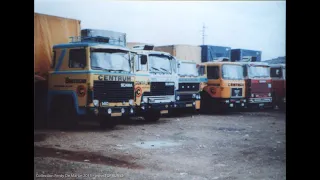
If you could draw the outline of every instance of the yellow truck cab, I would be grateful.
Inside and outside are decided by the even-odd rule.
[[[133,64],[134,54],[126,47],[118,45],[114,45],[109,42],[111,38],[105,37],[74,37],[72,42],[64,44],[57,44],[53,46],[53,59],[52,68],[49,73],[48,82],[48,107],[49,116],[54,116],[65,121],[70,125],[75,125],[79,117],[88,117],[84,119],[91,121],[99,120],[101,127],[112,127],[117,124],[116,117],[127,117],[135,114],[134,94],[134,83]]]
[[[201,109],[208,112],[215,111],[226,110],[230,108],[244,108],[246,104],[245,93],[245,83],[243,73],[243,68],[241,64],[234,62],[220,61],[222,62],[206,62],[201,64],[204,68],[204,72],[208,80],[203,89],[201,93]]]
[[[200,89],[201,91],[200,83],[204,81],[207,81],[206,77],[203,76],[203,74],[200,74],[199,67],[196,62],[184,60],[177,60],[177,73],[179,77],[179,81],[178,88],[176,92],[176,99],[175,108],[181,109],[184,108],[192,109],[196,110],[196,111],[200,109]]]
[[[160,119],[161,115],[168,114],[171,109],[174,108],[175,98],[175,91],[177,87],[178,79],[176,73],[176,61],[174,57],[168,53],[165,52],[153,51],[153,45],[141,45],[137,46],[133,46],[132,50],[136,52],[138,56],[135,63],[135,72],[136,76],[140,75],[142,76],[146,74],[148,84],[145,84],[143,89],[140,80],[136,82],[135,86],[136,92],[136,99],[137,109],[138,113],[142,116],[148,121],[156,121]],[[143,83],[147,82],[145,79]]]

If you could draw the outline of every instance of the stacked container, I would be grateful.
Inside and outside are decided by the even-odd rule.
[[[198,63],[201,63],[201,49],[199,46],[187,45],[170,45],[166,46],[158,46],[154,47],[154,50],[157,51],[161,51],[169,53],[173,56],[175,56],[177,59],[188,60]]]
[[[220,58],[226,58],[230,59],[231,53],[231,47],[218,46],[206,45],[201,45],[201,61],[204,62],[208,62],[218,60]]]
[[[239,49],[232,49],[231,52],[231,61],[235,62],[236,61],[240,61],[246,56],[250,56],[255,58],[252,58],[256,60],[256,62],[261,62],[261,56],[262,52],[260,51],[255,50]]]

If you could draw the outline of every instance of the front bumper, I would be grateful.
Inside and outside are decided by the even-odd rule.
[[[195,100],[191,101],[176,101],[174,105],[174,108],[180,109],[183,108],[192,108],[197,110],[200,109],[200,100]]]
[[[168,114],[170,110],[174,108],[174,104],[173,102],[169,102],[167,103],[145,103],[141,104],[138,108],[137,106],[137,112],[141,114],[143,114],[149,112],[156,111],[160,111],[161,114]]]
[[[133,106],[112,106],[108,107],[92,107],[88,108],[89,115],[90,114],[95,116],[102,115],[109,117],[121,117],[134,116],[136,112],[136,108]]]
[[[246,105],[246,99],[244,98],[228,98],[224,99],[220,99],[220,105],[225,108],[244,108]]]
[[[251,103],[249,104],[254,103],[272,103],[272,97],[269,97],[265,98],[248,98],[248,103]]]

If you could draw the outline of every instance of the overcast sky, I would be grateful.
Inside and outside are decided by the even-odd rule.
[[[127,33],[127,42],[136,42],[151,43],[155,45],[166,45],[179,44],[202,45],[202,27],[204,22],[206,27],[206,33],[205,44],[247,49],[258,50],[262,50],[262,61],[280,56],[285,56],[285,30],[286,12],[285,1],[258,1],[254,2],[246,1],[229,1],[225,2],[213,1],[192,2],[188,1],[177,2],[169,1],[162,2],[140,1],[116,1],[90,0],[86,1],[80,0],[35,0],[35,12],[52,15],[66,17],[81,20],[81,28],[104,29],[123,32]]]

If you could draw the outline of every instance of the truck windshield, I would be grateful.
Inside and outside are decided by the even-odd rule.
[[[181,76],[198,76],[199,74],[198,69],[195,63],[185,63],[183,61],[180,65],[178,74]]]
[[[250,66],[248,69],[248,74],[249,78],[266,78],[270,77],[270,75],[269,68],[265,66]]]
[[[170,57],[165,55],[151,54],[149,56],[149,71],[155,73],[161,72],[164,73],[170,73],[171,75],[171,68]]]
[[[90,56],[91,60],[91,68],[95,70],[99,70],[118,71],[123,71],[130,72],[129,53],[130,52],[120,50],[108,49],[92,49],[91,52]]]
[[[222,75],[223,79],[230,80],[240,80],[244,79],[243,72],[243,67],[239,65],[235,65],[227,64],[222,66]]]

